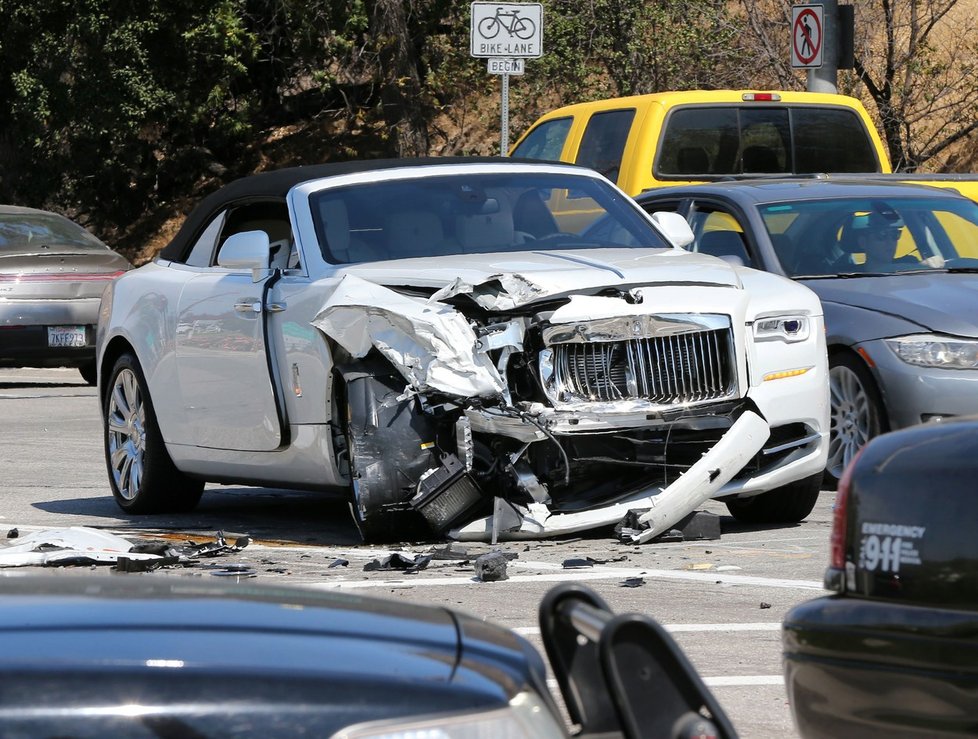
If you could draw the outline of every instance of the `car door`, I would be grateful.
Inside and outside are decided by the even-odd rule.
[[[250,269],[234,269],[217,266],[218,248],[204,266],[194,267],[195,273],[186,283],[179,298],[176,343],[177,373],[192,445],[219,449],[260,452],[277,450],[286,442],[276,389],[270,372],[265,313],[276,308],[266,297],[270,272],[256,282]],[[218,242],[218,247],[235,233],[252,230],[265,230],[274,245],[287,249],[292,236],[284,201],[280,203],[253,203],[228,210]]]

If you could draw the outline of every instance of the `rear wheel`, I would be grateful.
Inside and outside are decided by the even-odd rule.
[[[868,441],[881,433],[884,429],[882,404],[878,390],[870,374],[860,360],[850,354],[839,354],[830,358],[829,380],[830,384],[830,410],[831,416],[829,450],[825,473],[825,482],[830,488],[835,488],[845,468]]]
[[[122,355],[112,368],[104,400],[104,433],[105,453],[111,488],[117,504],[128,513],[137,514],[190,511],[198,504],[203,491],[203,482],[186,477],[174,465],[165,447],[142,371],[135,357],[128,353]]]
[[[745,523],[797,523],[805,519],[812,511],[818,499],[822,481],[822,474],[818,473],[768,492],[753,497],[733,499],[726,502],[726,506],[733,517]]]
[[[416,398],[398,399],[404,393],[404,381],[399,376],[356,373],[348,376],[336,403],[345,415],[342,421],[344,432],[341,442],[345,447],[345,458],[351,490],[353,516],[363,539],[368,542],[389,542],[431,537],[431,531],[423,517],[408,504],[414,495],[421,475],[436,464],[433,453],[435,437],[433,424],[418,408]]]

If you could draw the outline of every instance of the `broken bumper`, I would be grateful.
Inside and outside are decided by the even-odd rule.
[[[546,504],[535,503],[524,506],[509,504],[497,507],[496,515],[476,520],[449,533],[450,537],[462,541],[517,540],[556,536],[616,524],[632,509],[650,509],[638,520],[649,527],[636,535],[635,542],[645,542],[666,531],[697,507],[717,494],[761,449],[770,436],[770,426],[756,413],[747,410],[734,423],[716,445],[674,482],[665,488],[654,486],[638,492],[625,500],[597,509],[568,513],[552,513]]]

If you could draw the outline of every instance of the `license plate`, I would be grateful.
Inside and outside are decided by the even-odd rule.
[[[86,330],[85,326],[48,326],[48,347],[86,347]]]

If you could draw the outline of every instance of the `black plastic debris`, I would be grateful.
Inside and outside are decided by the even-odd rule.
[[[412,558],[406,557],[398,553],[394,553],[381,560],[373,560],[364,566],[364,571],[388,571],[393,570],[402,571],[406,574],[414,574],[427,567],[431,560],[431,557],[427,555],[419,555]]]
[[[349,564],[349,560],[344,559],[340,558],[333,561],[329,566],[329,568],[343,567],[347,567]]]
[[[562,564],[563,568],[568,569],[591,567],[595,565],[600,565],[624,561],[629,558],[625,555],[607,559],[599,559],[588,556],[583,558],[571,558],[564,560]]]
[[[113,568],[112,569],[119,572],[125,572],[129,573],[153,571],[162,567],[176,565],[180,563],[179,557],[161,557],[157,559],[136,559],[123,556],[119,556]]]
[[[593,567],[596,561],[588,557],[584,558],[571,558],[563,560],[562,567],[565,569],[573,569]]]
[[[257,577],[257,573],[250,565],[237,565],[231,564],[229,565],[206,565],[204,568],[212,575],[220,577],[228,577],[251,578]]]
[[[683,518],[673,527],[651,540],[652,542],[663,543],[678,541],[711,540],[721,539],[720,520],[718,515],[705,511],[694,511]],[[628,511],[621,521],[615,527],[615,533],[621,543],[633,543],[633,538],[649,527],[638,520],[649,509],[633,509]]]
[[[761,602],[760,605],[760,609],[769,609],[771,608],[771,604],[766,602]]]
[[[224,532],[217,532],[216,537],[214,541],[197,544],[193,544],[178,549],[179,552],[189,557],[213,557],[242,550],[250,544],[250,538],[247,536],[240,536],[235,539],[233,544],[228,544]]]
[[[128,572],[148,571],[165,566],[194,566],[196,560],[213,558],[239,552],[250,544],[250,537],[236,535],[232,543],[228,542],[227,535],[223,532],[217,532],[214,540],[200,543],[188,542],[181,544],[157,540],[137,540],[130,551],[134,553],[156,555],[160,559],[145,559],[129,558],[129,564],[114,567],[117,571]]]
[[[644,578],[640,577],[630,577],[621,581],[619,584],[620,587],[633,588],[644,586],[645,582]]]
[[[17,528],[13,528],[9,530],[6,535],[6,538],[10,539],[11,538],[19,538],[19,531]]]
[[[514,557],[507,556],[504,552],[491,552],[477,557],[474,564],[477,579],[483,582],[499,581],[508,579],[507,570],[507,562]]]

